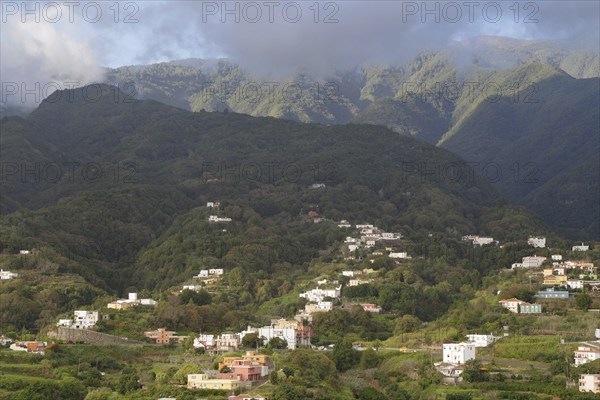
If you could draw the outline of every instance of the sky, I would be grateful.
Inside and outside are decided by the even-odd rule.
[[[250,71],[262,74],[289,73],[301,68],[318,73],[364,65],[392,63],[408,60],[422,50],[444,48],[452,41],[484,35],[495,35],[521,39],[540,39],[563,40],[575,44],[600,44],[600,1],[482,1],[319,1],[145,1],[2,1],[0,33],[0,77],[2,81],[2,103],[17,97],[13,92],[37,91],[41,97],[59,87],[76,86],[102,80],[103,67],[144,64],[187,58],[230,58],[240,63]],[[39,97],[31,92],[28,98]]]

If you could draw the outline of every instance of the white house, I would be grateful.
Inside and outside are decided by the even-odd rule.
[[[204,278],[209,276],[209,270],[200,270],[199,274],[192,277],[195,278]]]
[[[375,227],[371,224],[356,224],[355,227],[357,230],[368,229],[372,229]]]
[[[224,333],[217,336],[210,334],[201,334],[195,339],[193,344],[194,348],[203,348],[208,350],[212,349],[223,350],[237,350],[240,346],[241,342],[241,338],[240,334],[236,333]]]
[[[348,246],[348,250],[351,252],[353,252],[358,249],[359,246],[355,244],[349,244]]]
[[[223,275],[224,272],[223,269],[213,268],[214,269],[209,269],[208,272],[209,275],[215,275],[219,276]]]
[[[397,233],[389,232],[382,232],[381,235],[381,239],[386,240],[397,240],[401,238],[401,234]]]
[[[490,244],[494,242],[494,239],[491,237],[475,237],[473,241],[473,245],[484,246],[482,245]]]
[[[310,314],[318,312],[324,312],[331,311],[333,308],[333,303],[329,301],[321,301],[317,303],[314,303],[306,304],[304,310],[305,313]]]
[[[349,270],[345,271],[342,271],[342,275],[348,277],[354,277],[355,272],[354,271],[350,271]]]
[[[286,340],[288,349],[295,349],[297,345],[296,339],[297,337],[296,333],[296,329],[292,328],[275,328],[271,326],[265,326],[258,329],[257,333],[259,337],[263,337],[265,339],[265,343],[268,343],[271,339],[276,337],[281,339]]]
[[[551,259],[554,261],[562,261],[563,258],[562,255],[558,254],[553,254],[555,255],[551,255]]]
[[[568,280],[567,279],[566,284],[570,289],[582,289],[584,286],[583,280]]]
[[[219,202],[209,201],[208,203],[207,201],[206,207],[211,208],[219,208],[220,204]]]
[[[231,218],[225,217],[219,217],[215,215],[210,215],[208,219],[209,222],[231,222],[232,220]]]
[[[392,252],[387,256],[390,258],[405,259],[410,258],[407,253],[408,252]]]
[[[300,294],[299,297],[305,298],[309,301],[317,303],[323,301],[325,297],[337,298],[340,297],[341,291],[341,285],[336,288],[330,289],[325,289],[317,288]]]
[[[70,327],[72,326],[73,322],[73,320],[71,319],[59,319],[57,326]]]
[[[579,380],[579,391],[582,392],[600,393],[600,374],[581,374]]]
[[[6,271],[2,269],[0,269],[0,279],[3,280],[9,280],[18,277],[18,274],[10,271]]]
[[[499,301],[500,304],[505,308],[514,313],[519,313],[519,306],[528,303],[524,301],[516,298],[511,298],[509,299],[504,299]]]
[[[119,299],[113,302],[107,304],[107,308],[112,309],[120,310],[124,310],[129,308],[133,306],[143,305],[150,306],[154,306],[158,303],[152,299],[138,299],[138,293],[129,293],[127,299]]]
[[[583,346],[579,346],[577,350],[574,351],[574,362],[575,366],[582,365],[595,360],[600,359],[600,347]]]
[[[588,245],[584,245],[583,241],[581,244],[582,245],[576,245],[572,247],[572,251],[587,251],[589,250],[589,246]]]
[[[87,329],[91,328],[95,326],[99,319],[99,311],[95,311],[75,310],[74,313],[74,318],[73,327],[77,329]]]
[[[545,248],[546,244],[546,238],[544,237],[529,237],[528,242],[529,245],[536,248]]]
[[[483,334],[469,334],[467,335],[466,335],[468,342],[475,345],[475,347],[486,347],[494,342],[500,338],[496,337],[491,334],[487,335]]]
[[[522,263],[514,263],[512,266],[513,269],[518,268],[533,268],[541,266],[546,259],[546,257],[534,255],[535,256],[527,256],[522,258]]]
[[[455,343],[443,344],[443,362],[453,364],[464,364],[468,361],[476,358],[476,348],[475,344],[462,342],[460,343]]]
[[[347,220],[341,220],[339,224],[338,225],[339,228],[350,228],[351,226],[348,222]]]
[[[183,285],[182,288],[181,292],[184,290],[191,290],[197,292],[198,292],[204,287],[201,285]]]
[[[491,237],[480,237],[476,235],[466,235],[468,236],[463,236],[462,239],[464,241],[470,241],[475,245],[482,246],[488,244],[494,243],[494,239]]]
[[[357,286],[363,284],[367,284],[373,281],[372,279],[350,279],[347,285],[348,287]]]

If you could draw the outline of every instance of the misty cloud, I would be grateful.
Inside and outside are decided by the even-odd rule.
[[[302,68],[314,73],[327,74],[335,69],[353,68],[358,65],[404,62],[422,50],[446,48],[452,41],[467,39],[482,35],[496,35],[524,39],[558,39],[576,45],[591,43],[596,46],[600,40],[600,3],[592,1],[566,2],[519,2],[515,8],[515,2],[421,2],[364,1],[303,2],[250,2],[172,1],[142,2],[119,2],[116,9],[113,2],[81,2],[69,22],[65,8],[59,21],[51,23],[43,19],[37,24],[30,15],[22,22],[23,16],[5,8],[7,3],[23,4],[19,2],[2,2],[1,74],[3,82],[92,82],[102,79],[101,67],[151,63],[176,59],[227,57],[239,62],[255,74],[287,74]],[[94,13],[98,4],[102,9],[97,19]],[[30,8],[43,2],[28,2]],[[87,7],[88,14],[81,12]]]

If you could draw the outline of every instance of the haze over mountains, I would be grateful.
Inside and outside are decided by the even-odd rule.
[[[252,76],[243,66],[227,60],[205,60],[191,59],[151,65],[126,67],[108,70],[106,79],[140,95],[193,111],[229,110],[256,116],[269,116],[300,121],[341,124],[350,122],[384,125],[398,132],[451,150],[479,166],[481,173],[514,203],[524,205],[539,213],[555,229],[573,238],[598,237],[600,212],[596,202],[600,198],[598,182],[598,101],[600,61],[597,51],[554,41],[529,41],[487,36],[458,42],[444,52],[424,52],[408,63],[392,66],[361,66],[349,71],[337,71],[324,78],[300,72],[285,78]]]

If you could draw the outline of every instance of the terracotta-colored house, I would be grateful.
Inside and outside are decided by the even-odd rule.
[[[217,373],[217,379],[236,379],[242,381],[251,382],[260,380],[262,375],[262,366],[256,362],[254,362],[247,360],[235,360],[232,365],[229,366],[231,372],[225,373]]]

